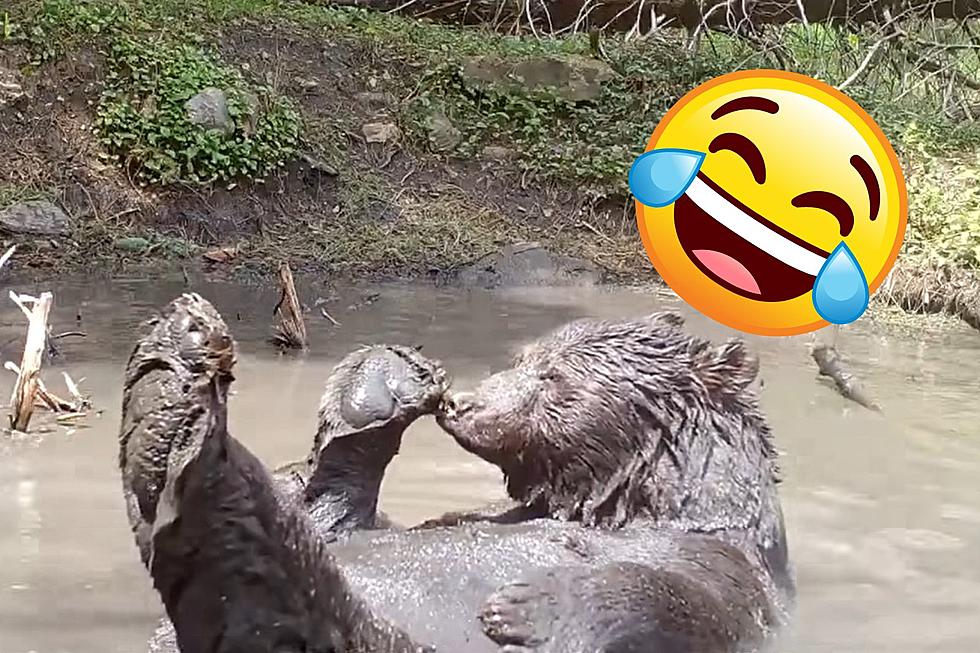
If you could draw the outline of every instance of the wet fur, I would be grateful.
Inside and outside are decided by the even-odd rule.
[[[782,524],[776,486],[779,480],[772,435],[750,386],[757,374],[758,362],[735,339],[718,346],[686,334],[678,315],[660,313],[643,320],[578,320],[526,347],[514,361],[513,367],[483,381],[461,409],[451,400],[438,421],[464,448],[499,466],[505,475],[508,493],[528,511],[592,526],[619,527],[637,518],[659,524],[681,522],[689,529],[757,531],[760,543],[781,539]]]
[[[792,592],[769,431],[749,389],[756,365],[737,342],[715,347],[684,334],[676,317],[661,315],[646,320],[574,322],[527,349],[512,369],[482,384],[476,407],[461,415],[443,414],[441,422],[463,446],[503,468],[512,497],[524,503],[509,524],[478,521],[451,528],[429,528],[405,532],[356,531],[326,554],[303,513],[272,499],[270,477],[246,471],[254,467],[245,448],[227,443],[208,464],[167,466],[168,487],[204,487],[211,496],[184,494],[169,503],[193,518],[156,530],[162,556],[150,568],[189,651],[234,650],[203,647],[217,631],[240,635],[244,625],[280,637],[269,624],[290,623],[288,650],[404,651],[423,641],[443,651],[584,652],[624,653],[654,649],[657,653],[729,653],[752,650],[784,619],[783,609]],[[208,430],[204,442],[233,443],[223,428]],[[216,520],[208,514],[233,515],[227,504],[239,505],[248,519]],[[261,593],[235,587],[254,575]],[[197,587],[199,594],[168,596],[184,585]],[[239,598],[230,609],[217,599],[230,593]],[[217,564],[215,551],[242,551]],[[212,617],[206,621],[192,615],[196,604]],[[181,579],[176,583],[163,583],[171,572]],[[207,583],[193,576],[207,573]]]
[[[705,534],[742,552],[744,569],[773,590],[766,599],[779,615],[793,606],[795,586],[777,488],[779,475],[772,435],[751,386],[758,373],[758,362],[737,339],[717,346],[686,333],[680,316],[663,312],[638,320],[577,320],[522,349],[511,367],[483,381],[473,394],[448,394],[439,422],[464,448],[501,468],[512,503],[508,510],[450,514],[422,525],[427,528],[467,523],[514,524],[536,517],[575,522],[603,529],[641,528]]]
[[[305,460],[280,467],[267,477],[274,497],[284,509],[307,512],[320,541],[335,541],[358,529],[394,527],[388,518],[377,511],[378,490],[387,465],[398,451],[404,430],[418,417],[434,410],[444,390],[445,373],[441,366],[408,347],[378,345],[363,347],[345,357],[329,374],[318,412],[318,426],[311,452]],[[144,564],[150,565],[154,523],[174,445],[202,437],[209,413],[198,387],[219,370],[207,362],[215,357],[215,342],[223,356],[221,376],[229,384],[236,351],[223,321],[210,304],[190,295],[173,303],[163,315],[148,322],[149,333],[135,348],[127,367],[120,438],[120,464],[130,520]],[[176,650],[174,625],[165,618],[150,641],[150,651]],[[242,448],[234,440],[231,450],[242,456]],[[254,467],[258,462],[249,455],[242,459]],[[248,473],[254,478],[257,468]]]
[[[399,653],[423,650],[392,625],[374,618],[351,593],[307,515],[296,506],[282,506],[266,468],[226,431],[225,389],[220,378],[213,378],[201,403],[210,407],[207,412],[208,428],[201,439],[180,443],[171,450],[171,463],[153,530],[149,569],[172,622],[178,625],[175,638],[182,653],[267,653],[271,651],[345,651],[368,653],[380,649]]]

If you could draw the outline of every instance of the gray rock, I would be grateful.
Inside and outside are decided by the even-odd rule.
[[[361,129],[367,143],[384,143],[396,141],[401,137],[401,130],[394,123],[388,122],[375,122],[365,124]]]
[[[557,56],[530,56],[518,61],[507,60],[494,56],[474,56],[464,59],[463,74],[470,84],[479,87],[491,86],[506,92],[549,88],[569,101],[594,100],[601,92],[603,83],[613,78],[615,74],[611,67],[604,62],[593,58],[575,55]]]
[[[228,108],[228,99],[226,93],[219,88],[209,87],[200,92],[185,103],[188,119],[195,124],[209,130],[217,130],[229,134],[233,132],[235,128],[234,122],[230,115]]]
[[[261,111],[261,105],[259,97],[253,93],[247,92],[244,97],[246,108],[246,112],[242,119],[242,125],[244,133],[250,136],[256,133],[258,126],[258,122]]]
[[[511,286],[593,284],[601,282],[601,273],[593,264],[584,260],[553,253],[539,244],[531,242],[506,245],[500,251],[486,256],[460,270],[455,276],[455,281],[464,285],[488,287]]]
[[[510,160],[515,157],[515,152],[509,148],[503,146],[493,145],[488,145],[483,148],[482,157],[491,160],[500,162]]]
[[[319,83],[313,79],[308,79],[300,77],[296,77],[294,80],[296,84],[300,89],[304,91],[311,92],[319,87]]]
[[[321,158],[311,153],[305,152],[301,152],[299,155],[301,160],[311,169],[329,176],[335,176],[339,174],[339,171],[332,165]]]
[[[124,237],[116,239],[113,243],[113,246],[117,249],[130,252],[142,252],[149,248],[151,244],[147,239],[140,237]]]
[[[13,205],[0,211],[0,231],[17,234],[26,234],[44,236],[58,236],[67,234],[70,230],[70,220],[66,213],[59,207],[51,202],[43,201],[30,201]]]
[[[355,96],[355,100],[360,104],[373,111],[384,108],[395,103],[397,99],[391,94],[373,91],[359,92]]]
[[[427,120],[427,126],[429,141],[434,151],[439,152],[447,152],[453,150],[458,146],[462,139],[462,133],[441,110],[437,110],[430,115]]]

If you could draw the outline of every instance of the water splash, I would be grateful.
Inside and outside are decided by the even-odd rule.
[[[628,179],[631,192],[642,204],[656,208],[668,206],[681,197],[693,181],[705,157],[704,153],[685,149],[665,148],[649,151],[638,157],[631,168]]]
[[[832,324],[848,324],[858,319],[867,309],[869,301],[869,290],[866,278],[857,260],[845,243],[841,242],[832,252],[817,275],[812,295],[813,304],[818,314]]]

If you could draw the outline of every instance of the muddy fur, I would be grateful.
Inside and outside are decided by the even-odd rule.
[[[388,465],[398,452],[404,432],[416,419],[436,409],[446,388],[446,374],[440,364],[423,356],[415,349],[394,345],[377,345],[364,347],[346,356],[333,370],[326,381],[318,412],[318,425],[312,449],[305,461],[288,466],[291,481],[291,491],[310,513],[321,530],[336,533],[362,528],[391,526],[391,520],[376,510],[380,485]]]
[[[520,505],[502,515],[483,511],[430,522],[425,527],[474,519],[514,521],[533,515],[578,521],[590,526],[619,527],[638,518],[655,526],[674,525],[693,532],[717,533],[738,542],[753,558],[760,557],[789,594],[793,590],[780,503],[776,489],[779,478],[773,438],[751,386],[758,373],[758,362],[737,339],[717,346],[686,333],[679,315],[661,312],[639,320],[577,320],[525,347],[509,368],[484,380],[474,393],[447,393],[439,422],[465,449],[500,467],[505,476],[508,493]]]
[[[749,387],[757,374],[758,364],[738,340],[716,346],[686,334],[678,315],[656,314],[645,320],[579,320],[524,348],[511,368],[484,380],[475,393],[448,394],[439,422],[464,448],[499,466],[506,476],[509,495],[520,502],[541,504],[550,515],[591,524],[621,525],[636,516],[675,519],[689,513],[698,499],[721,502],[720,509],[743,497],[712,493],[705,478],[732,471],[768,492],[744,506],[757,512],[770,497],[778,477],[770,430]],[[735,470],[724,468],[725,462],[741,463]]]
[[[360,348],[341,359],[328,376],[318,412],[318,424],[311,452],[304,460],[278,467],[271,476],[276,497],[284,506],[293,505],[309,514],[321,539],[334,542],[356,529],[396,527],[377,507],[381,481],[388,464],[398,452],[405,429],[420,416],[434,411],[445,389],[446,375],[441,365],[404,346],[374,345]],[[161,487],[171,441],[164,430],[183,416],[200,410],[196,403],[180,396],[190,370],[180,371],[185,355],[203,357],[195,348],[178,349],[176,332],[189,323],[174,316],[199,309],[202,324],[213,324],[216,332],[226,333],[226,327],[210,305],[189,304],[150,324],[155,330],[137,349],[130,367],[138,371],[151,364],[162,350],[176,350],[173,364],[143,382],[137,376],[127,377],[124,410],[137,420],[123,431],[122,463],[128,498],[141,494],[130,489],[146,484],[154,488]],[[138,512],[136,502],[129,499],[131,519],[145,565],[149,561],[147,523],[152,521],[155,509],[148,510],[145,517]],[[174,650],[175,633],[168,619],[162,621],[150,642],[150,650]],[[175,406],[173,411],[151,413],[148,420],[139,420],[139,409],[149,397],[152,405]],[[146,493],[144,504],[155,505],[159,492]],[[134,404],[134,395],[142,400]]]
[[[416,419],[435,410],[445,389],[446,373],[440,364],[405,346],[375,345],[360,348],[339,361],[326,380],[318,412],[318,423],[311,451],[304,460],[279,466],[273,474],[278,496],[285,502],[299,501],[314,514],[323,531],[342,531],[391,523],[386,516],[377,514],[378,491],[387,466],[398,452],[404,432]],[[121,432],[121,464],[131,520],[137,532],[153,519],[153,510],[163,478],[172,429],[193,430],[201,408],[187,396],[189,375],[209,365],[209,337],[185,329],[188,323],[216,324],[215,330],[225,333],[227,328],[209,302],[189,305],[148,322],[154,337],[142,340],[133,353],[124,384],[123,410],[128,420]],[[229,370],[235,359],[234,344],[229,337],[227,354]]]
[[[190,440],[207,428],[204,408],[200,403],[197,385],[202,378],[221,373],[229,377],[236,358],[236,349],[220,316],[209,303],[179,299],[166,313],[147,322],[152,335],[141,340],[132,353],[125,371],[119,460],[128,515],[144,564],[148,563],[151,527],[155,520],[158,501],[165,483],[169,457],[174,443]],[[202,330],[201,325],[214,325]]]
[[[374,651],[379,643],[388,651],[407,652],[421,650],[394,627],[373,618],[349,591],[304,509],[283,503],[265,466],[227,433],[227,395],[235,353],[225,325],[205,300],[190,294],[176,301],[137,348],[127,367],[121,452],[123,467],[136,479],[142,457],[128,425],[147,427],[157,421],[162,429],[176,426],[153,459],[156,484],[150,489],[137,482],[132,489],[148,523],[149,543],[148,569],[175,628],[177,641],[183,653],[298,651]],[[142,412],[140,399],[155,385],[163,394],[177,384],[189,409],[180,412],[181,421],[161,420],[159,411]]]
[[[768,430],[749,390],[756,364],[736,342],[714,347],[684,334],[677,318],[662,315],[642,320],[574,322],[527,349],[513,368],[482,384],[475,397],[451,396],[441,421],[462,444],[504,468],[514,495],[525,501],[523,516],[508,523],[481,521],[405,531],[358,529],[324,551],[324,541],[303,508],[277,500],[272,480],[251,454],[227,434],[222,373],[187,386],[188,404],[198,406],[198,429],[173,429],[152,529],[150,573],[175,625],[182,651],[367,651],[399,653],[425,645],[439,651],[572,653],[649,651],[680,653],[739,653],[756,650],[784,620],[791,589]],[[578,494],[568,484],[575,478],[591,482]],[[585,398],[601,392],[606,405]]]

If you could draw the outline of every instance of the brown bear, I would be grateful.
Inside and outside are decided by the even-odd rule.
[[[143,427],[166,439],[162,487],[151,497],[149,570],[174,625],[181,651],[508,651],[725,653],[756,649],[783,620],[793,592],[769,429],[750,388],[757,366],[737,341],[715,346],[687,334],[675,316],[616,321],[582,320],[566,326],[528,348],[512,368],[483,382],[474,396],[448,392],[438,420],[462,446],[501,467],[520,511],[450,520],[457,525],[399,531],[359,530],[328,546],[305,508],[281,499],[270,473],[228,433],[226,397],[231,378],[230,333],[206,302],[195,295],[177,300],[137,348],[127,373],[127,394],[140,366],[159,369],[161,376],[136,394],[161,386],[180,388],[178,405],[192,407],[193,419],[145,418]],[[173,344],[185,341],[195,331],[193,356]],[[124,433],[134,406],[124,403]],[[169,369],[148,362],[152,357],[169,360]],[[122,465],[134,454],[123,441]]]

